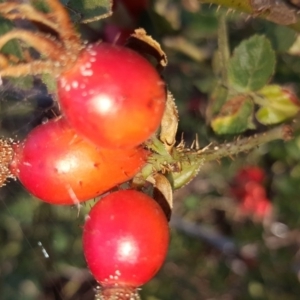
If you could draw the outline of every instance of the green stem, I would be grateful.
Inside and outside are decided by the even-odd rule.
[[[230,53],[228,40],[228,36],[226,20],[226,15],[222,14],[219,19],[218,32],[218,50],[220,69],[223,86],[228,86],[228,62],[230,57]]]
[[[281,125],[262,133],[253,135],[249,137],[238,139],[232,142],[216,145],[209,145],[202,149],[191,149],[185,148],[184,143],[180,143],[177,147],[173,148],[171,155],[169,153],[165,156],[160,153],[152,153],[148,160],[148,164],[144,167],[140,174],[142,176],[137,176],[136,184],[143,185],[144,180],[156,173],[159,172],[163,173],[169,180],[174,190],[178,189],[187,184],[196,176],[204,163],[215,160],[217,161],[224,157],[231,157],[242,152],[247,152],[256,147],[274,140],[288,140],[292,138],[292,133],[293,129],[298,127],[298,123],[294,123],[293,127],[289,125]],[[160,140],[155,140],[156,148]]]
[[[205,148],[198,152],[200,157],[206,161],[218,160],[224,157],[230,157],[237,154],[241,152],[247,152],[252,149],[258,146],[269,142],[275,140],[287,140],[291,139],[292,135],[292,127],[288,125],[282,125],[268,131],[245,138],[235,140],[235,141],[214,146]]]

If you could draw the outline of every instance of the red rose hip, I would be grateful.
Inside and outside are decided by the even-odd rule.
[[[91,210],[89,215],[87,216],[83,234],[83,247],[86,260],[90,271],[103,288],[111,288],[115,287],[134,288],[141,286],[148,281],[153,278],[164,262],[167,252],[169,241],[169,231],[167,219],[159,205],[150,197],[140,192],[133,190],[121,190],[110,194],[99,200]]]
[[[27,190],[35,196],[46,202],[53,204],[73,205],[88,200],[97,196],[119,184],[129,180],[137,173],[144,164],[149,152],[140,147],[124,150],[113,150],[103,149],[80,137],[69,125],[64,118],[60,118],[51,120],[33,129],[25,140],[16,147],[16,153],[13,161],[10,167],[13,174],[17,176]]]
[[[149,138],[159,127],[165,106],[166,98],[166,92],[165,85],[155,68],[143,57],[129,48],[105,43],[88,45],[82,52],[74,66],[69,70],[61,74],[58,80],[58,94],[62,111],[75,130],[86,137],[99,146],[107,148],[129,148],[139,145]]]

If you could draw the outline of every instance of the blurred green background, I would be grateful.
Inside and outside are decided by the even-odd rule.
[[[296,131],[294,140],[273,142],[243,154],[217,162],[205,164],[197,177],[190,184],[175,192],[173,217],[171,223],[171,245],[165,264],[154,279],[141,289],[141,298],[147,300],[227,300],[300,299],[300,137]],[[81,236],[84,219],[95,200],[88,201],[81,208],[52,206],[42,203],[27,193],[18,182],[9,182],[0,192],[0,299],[5,300],[85,300],[94,299],[94,289],[96,285],[86,267],[82,251]],[[210,92],[215,84],[215,76],[212,69],[213,58],[217,45],[218,16],[228,13],[223,9],[217,10],[217,6],[201,5],[195,0],[174,0],[140,1],[141,8],[134,10],[123,1],[119,0],[115,4],[113,17],[85,25],[77,25],[83,37],[92,41],[99,39],[114,41],[124,29],[129,30],[142,27],[160,42],[168,57],[169,63],[164,75],[169,87],[175,97],[180,117],[178,142],[183,132],[187,145],[191,144],[197,133],[201,148],[212,142],[232,141],[233,136],[217,137],[206,123],[205,114]],[[22,78],[12,81],[4,80],[0,88],[1,136],[22,139],[35,126],[58,114],[56,103],[46,89],[41,79]],[[277,65],[273,82],[291,87],[298,93],[300,77],[300,57],[287,51],[296,40],[296,33],[287,28],[238,13],[227,14],[231,50],[242,40],[256,33],[264,34],[270,39],[277,56]],[[246,166],[259,166],[266,174],[265,179],[261,184],[272,207],[267,215],[259,216],[253,211],[241,213],[241,199],[235,199],[231,193],[237,173]],[[78,17],[78,12],[69,7],[70,15]],[[26,80],[31,81],[29,90]]]

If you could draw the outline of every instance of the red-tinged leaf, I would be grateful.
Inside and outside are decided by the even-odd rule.
[[[223,106],[219,114],[212,120],[211,125],[214,131],[218,134],[234,134],[239,133],[251,128],[254,128],[254,124],[252,122],[253,106],[254,106],[252,101],[248,95],[239,95],[227,101]]]

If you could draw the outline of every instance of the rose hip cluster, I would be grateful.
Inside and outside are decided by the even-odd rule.
[[[271,211],[272,205],[270,201],[267,196],[266,190],[264,186],[265,174],[263,170],[259,167],[255,166],[248,166],[243,168],[238,172],[234,178],[231,189],[231,193],[239,204],[239,212],[244,215],[252,216],[260,220],[264,218]]]
[[[115,186],[131,179],[141,168],[145,163],[148,153],[141,144],[151,137],[159,126],[165,108],[166,94],[164,83],[155,69],[147,60],[132,50],[124,47],[103,43],[88,45],[81,53],[72,68],[62,73],[58,79],[58,98],[62,116],[39,126],[32,131],[24,142],[16,146],[18,155],[14,159],[14,173],[30,193],[47,202],[55,204],[77,204],[102,194]]]
[[[38,198],[51,204],[72,205],[94,198],[131,179],[144,165],[150,152],[143,145],[158,129],[164,112],[166,100],[166,90],[165,85],[156,69],[142,56],[130,49],[105,43],[99,43],[85,46],[72,68],[61,73],[57,80],[58,92],[58,99],[62,115],[33,129],[24,141],[12,144],[14,155],[9,166],[11,173],[18,178],[29,192]],[[169,239],[169,232],[167,219],[161,208],[154,199],[143,193],[129,189],[110,193],[98,201],[91,210],[84,227],[83,240],[84,253],[90,270],[107,293],[118,294],[119,299],[133,299],[137,287],[150,280],[162,265],[166,255]]]

